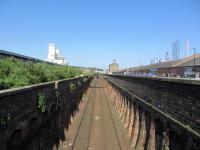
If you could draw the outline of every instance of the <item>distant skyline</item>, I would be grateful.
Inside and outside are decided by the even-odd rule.
[[[0,49],[8,50],[17,53],[42,59],[47,59],[49,43],[55,43],[70,64],[71,65],[87,67],[94,67],[106,69],[112,63],[115,58],[121,67],[129,67],[149,64],[153,58],[160,58],[165,59],[166,50],[168,53],[172,59],[172,43],[177,40],[180,41],[180,56],[182,59],[185,55],[185,40],[189,40],[191,48],[196,48],[198,54],[200,51],[200,0],[164,0],[166,1],[154,0],[149,1],[145,0],[82,0],[65,1],[65,0],[14,0],[0,0]]]
[[[176,41],[172,43],[172,60],[177,60],[181,58],[180,55],[180,41]]]

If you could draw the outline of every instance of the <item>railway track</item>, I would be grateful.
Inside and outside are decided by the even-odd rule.
[[[94,99],[96,95],[96,89],[94,88],[91,92],[88,100],[82,116],[81,121],[78,128],[71,150],[86,149],[88,149],[89,142],[91,133],[90,134],[91,130],[92,123],[91,121],[93,116],[94,106]],[[91,86],[91,88],[96,87],[97,83],[95,78]],[[84,131],[86,132],[84,133],[80,133],[83,131]],[[82,136],[85,136],[83,139]],[[91,112],[88,111],[91,110]],[[88,125],[90,126],[85,126]],[[86,131],[84,130],[88,130]]]
[[[121,150],[122,148],[119,138],[119,136],[117,130],[116,125],[114,121],[110,106],[109,101],[108,103],[108,99],[109,98],[105,97],[106,106],[107,106],[111,120],[114,128],[114,132],[115,134],[117,139],[118,145],[120,149]],[[105,90],[102,91],[104,95],[106,95]]]
[[[85,105],[85,109],[83,110],[83,114],[74,139],[70,150],[108,150],[112,149],[117,150],[127,150],[121,132],[124,132],[123,131],[119,129],[123,129],[118,127],[119,125],[116,115],[117,115],[110,101],[110,100],[105,91],[105,82],[103,78],[98,78],[100,79],[95,78],[90,88],[91,88],[90,94],[88,99]]]

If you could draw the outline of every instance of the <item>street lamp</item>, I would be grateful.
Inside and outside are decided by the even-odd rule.
[[[127,75],[129,75],[129,66],[127,69]]]
[[[161,59],[162,58],[157,58],[157,78],[158,76],[158,70],[159,62]]]
[[[138,76],[138,67],[136,65],[136,76]]]
[[[189,48],[194,51],[194,56],[193,61],[194,59],[194,65],[193,63],[194,67],[194,78],[196,78],[196,62],[195,58],[196,54],[196,48]]]

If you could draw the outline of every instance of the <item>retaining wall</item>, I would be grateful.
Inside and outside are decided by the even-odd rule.
[[[122,76],[107,76],[105,77],[108,82],[108,88],[112,94],[114,104],[116,108],[119,113],[119,116],[124,124],[130,136],[130,144],[133,148],[138,149],[167,149],[174,150],[185,149],[189,150],[193,149],[197,150],[200,146],[199,125],[199,116],[200,111],[199,98],[199,81],[189,80],[183,80],[160,78],[131,77]]]
[[[26,149],[30,150],[51,149],[55,144],[58,145],[60,140],[64,139],[64,131],[70,124],[70,119],[74,114],[77,110],[79,104],[81,100],[83,94],[88,87],[93,77],[82,77],[80,78],[76,78],[52,82],[23,87],[21,88],[12,89],[0,91],[0,146],[1,150],[17,150]]]

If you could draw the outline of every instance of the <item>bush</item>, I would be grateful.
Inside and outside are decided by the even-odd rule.
[[[13,58],[0,58],[0,90],[16,87],[46,82],[57,80],[65,79],[79,76],[83,73],[82,72],[79,68],[76,67],[66,66],[48,64],[44,62],[37,62],[39,63],[29,61],[25,61]]]

